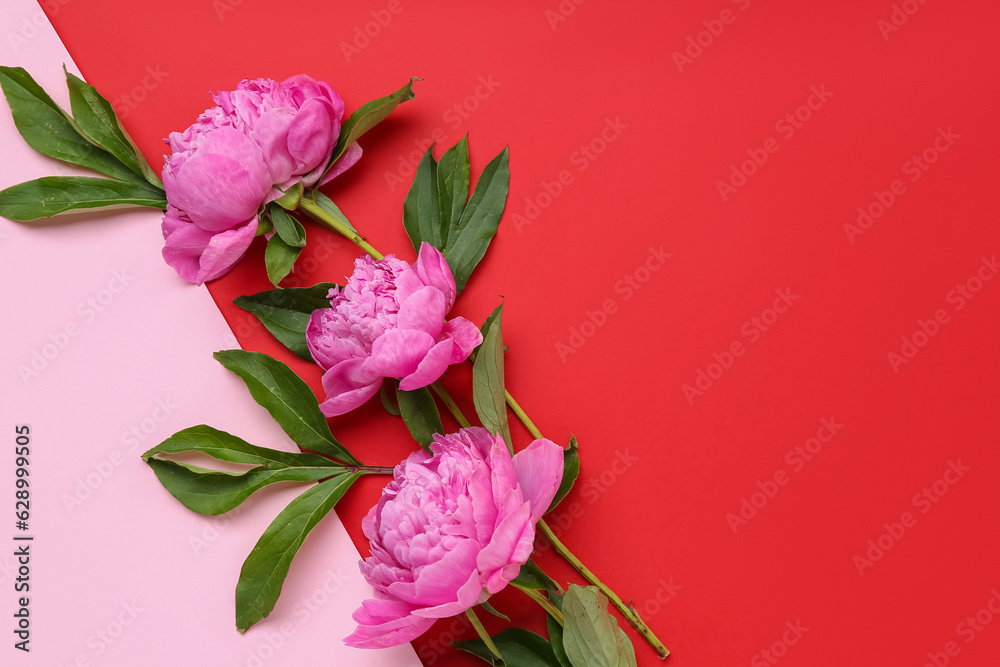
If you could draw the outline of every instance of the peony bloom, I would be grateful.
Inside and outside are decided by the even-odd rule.
[[[545,438],[537,440],[512,458],[502,439],[477,426],[446,436],[435,435],[430,448],[433,454],[416,451],[394,469],[394,480],[384,489],[382,497],[363,521],[363,531],[370,541],[372,555],[360,564],[362,573],[375,590],[375,599],[365,600],[352,616],[359,626],[345,641],[348,645],[363,648],[387,647],[409,642],[424,632],[438,619],[459,614],[504,588],[532,554],[536,524],[550,505],[563,475],[563,450]]]
[[[318,182],[338,140],[344,108],[341,98],[327,83],[316,81],[303,74],[279,83],[269,79],[243,80],[234,91],[225,91],[213,96],[217,106],[207,110],[185,132],[172,132],[167,141],[173,153],[166,157],[162,177],[169,205],[161,227],[166,242],[162,256],[184,279],[198,284],[224,274],[242,257],[257,232],[257,215],[262,206],[299,182],[306,188]],[[324,183],[346,170],[361,157],[361,148],[354,142],[326,175]]]
[[[363,257],[355,261],[355,269],[343,290],[330,290],[331,308],[313,311],[306,332],[307,345],[315,361],[325,371],[322,381],[327,398],[320,406],[327,417],[343,414],[361,405],[377,392],[384,377],[401,378],[400,389],[411,390],[426,386],[437,380],[449,365],[463,361],[483,339],[479,329],[465,318],[444,319],[456,299],[456,286],[452,272],[440,251],[424,242],[413,266],[390,255],[381,260]]]

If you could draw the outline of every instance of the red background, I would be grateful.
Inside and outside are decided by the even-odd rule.
[[[953,640],[956,666],[993,665],[1000,655],[1000,619],[967,633],[958,624],[983,609],[1000,579],[997,563],[999,457],[996,452],[999,280],[988,281],[960,310],[953,292],[1000,250],[997,226],[997,6],[978,2],[770,2],[717,0],[679,3],[409,3],[356,3],[350,8],[303,0],[182,0],[167,3],[46,1],[43,6],[85,77],[127,112],[124,123],[157,168],[167,132],[185,128],[211,102],[207,91],[231,88],[241,77],[283,78],[301,72],[332,82],[351,110],[419,75],[416,98],[363,139],[364,160],[326,190],[377,249],[413,259],[400,222],[412,154],[436,131],[443,134],[438,153],[469,132],[474,177],[492,156],[509,144],[512,188],[500,232],[454,311],[480,322],[504,297],[508,386],[547,436],[563,443],[572,432],[581,442],[583,469],[577,488],[551,522],[569,524],[563,539],[616,590],[636,601],[679,665],[771,664],[758,652],[773,646],[783,665],[922,665]],[[287,359],[319,390],[317,369],[295,361],[250,316],[229,305],[235,295],[268,289],[259,245],[237,271],[209,286],[244,347]],[[332,422],[334,433],[364,460],[391,465],[413,448],[402,424],[385,416],[377,402]],[[288,285],[340,279],[350,270],[355,248],[311,227],[312,243]],[[359,524],[385,480],[369,479],[338,510],[364,553]],[[853,243],[844,227],[898,179],[906,189]],[[861,576],[855,559],[908,511],[916,522]],[[894,368],[889,357],[941,308],[949,318],[912,358]],[[438,650],[449,626],[441,623],[416,645],[427,665],[477,664],[470,658]],[[824,417],[844,426],[799,471],[786,454],[816,435]],[[940,128],[959,136],[914,182],[904,163],[933,145]],[[776,492],[735,535],[727,519],[762,486]],[[913,500],[958,461],[969,469],[934,503]],[[717,185],[746,159],[768,157],[725,202]],[[558,351],[609,298],[613,308],[573,354]],[[495,605],[536,628],[539,612],[505,593]],[[785,288],[798,298],[775,322],[765,310]],[[745,346],[727,370],[709,365],[736,340]],[[636,272],[660,246],[672,256],[655,273]],[[717,377],[702,395],[684,396],[701,369]],[[794,645],[782,645],[787,621],[809,629]],[[564,581],[577,580],[549,553],[539,559]],[[468,370],[453,370],[448,379],[455,393],[466,393]],[[773,323],[753,341],[751,318],[764,315]],[[653,653],[636,639],[639,665],[656,664]],[[648,280],[630,294],[618,283],[628,275]],[[798,109],[802,121],[792,134],[780,120]],[[557,197],[545,196],[564,169],[570,174]],[[832,95],[805,108],[813,86]],[[333,252],[320,267],[308,257]]]

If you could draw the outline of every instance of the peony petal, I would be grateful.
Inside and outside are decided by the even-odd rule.
[[[435,287],[423,287],[401,301],[396,323],[397,328],[422,331],[428,334],[433,340],[437,340],[441,334],[448,308],[445,294]]]
[[[458,594],[467,586],[470,575],[476,573],[479,544],[473,539],[460,539],[452,550],[447,552],[438,560],[420,569],[414,582],[393,582],[388,588],[388,593],[404,601],[424,607],[434,607],[446,604],[463,602]],[[477,584],[472,604],[478,599],[480,585]]]
[[[373,343],[371,357],[365,361],[365,372],[383,377],[404,377],[416,371],[420,363],[434,345],[434,339],[423,331],[390,329],[377,338]]]
[[[168,200],[177,208],[184,211],[193,223],[209,231],[223,231],[244,222],[254,216],[272,186],[260,147],[245,135],[231,128],[221,127],[204,136],[195,153],[180,164],[179,168],[164,168],[164,184]]]
[[[369,355],[354,338],[337,335],[333,323],[337,321],[335,309],[327,308],[321,308],[313,311],[310,316],[306,331],[306,343],[310,353],[316,363],[325,371],[350,358],[365,358]]]
[[[455,343],[453,350],[453,355],[450,363],[454,364],[464,361],[478,345],[482,343],[483,337],[479,328],[470,321],[463,317],[457,317],[445,322],[442,331],[444,338],[451,338]]]
[[[519,565],[525,563],[532,552],[535,532],[529,503],[525,502],[513,512],[504,516],[494,532],[489,544],[477,556],[477,566],[485,580],[485,587],[489,593],[494,594],[506,586],[508,582],[504,577],[504,570],[512,563]]]
[[[524,499],[531,503],[532,522],[537,522],[547,510],[559,488],[563,474],[564,451],[558,444],[543,438],[534,441],[526,448],[513,457],[512,462]]]
[[[363,151],[358,143],[354,142],[347,148],[345,152],[334,164],[330,170],[323,179],[321,185],[329,182],[334,178],[343,173],[359,161],[362,156]],[[313,183],[319,177],[326,165],[321,165],[316,173],[311,174]],[[307,182],[307,177],[303,177],[303,182]]]
[[[332,104],[327,100],[320,97],[314,97],[306,101],[295,115],[287,134],[287,150],[297,162],[295,174],[303,174],[311,171],[321,164],[325,167],[331,156],[337,137],[335,130],[339,131],[339,122],[335,116]]]
[[[480,574],[475,568],[466,582],[458,589],[456,601],[413,611],[413,616],[435,619],[444,618],[461,613],[478,603],[483,591]]]
[[[453,273],[443,255],[438,249],[423,241],[419,250],[418,257],[414,265],[421,279],[425,285],[436,287],[446,296],[447,303],[446,312],[450,310],[454,303],[456,296],[456,285]]]
[[[269,171],[271,184],[285,184],[295,171],[297,165],[295,157],[289,152],[288,143],[289,128],[295,120],[295,110],[290,107],[278,107],[264,113],[257,121],[251,136],[260,146]]]
[[[331,368],[323,375],[322,382],[327,398],[319,407],[325,416],[330,417],[344,414],[363,404],[377,392],[381,383],[382,376],[372,375],[364,369],[365,358],[353,358],[344,361]]]
[[[414,372],[402,378],[399,388],[405,391],[409,391],[430,385],[441,377],[452,361],[454,343],[450,340],[443,340],[433,346],[420,363]]]
[[[343,640],[346,645],[358,648],[385,648],[400,645],[411,641],[427,631],[433,624],[435,619],[420,618],[409,613],[413,606],[396,600],[369,600],[364,601],[359,609],[354,612],[353,619],[360,624],[355,632]]]
[[[172,215],[169,209],[161,225],[165,240],[165,245],[162,251],[163,258],[167,264],[176,270],[182,279],[197,284],[216,278],[226,273],[242,258],[255,236],[257,228],[257,219],[253,218],[237,228],[214,234],[204,230],[180,216]]]

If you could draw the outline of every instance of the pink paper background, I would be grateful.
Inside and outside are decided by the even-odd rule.
[[[242,383],[213,360],[211,352],[238,346],[206,289],[185,284],[158,258],[162,244],[157,211],[68,216],[43,225],[23,225],[0,218],[0,264],[3,280],[3,430],[7,433],[0,463],[0,556],[1,664],[102,665],[420,665],[409,645],[383,651],[358,651],[343,646],[340,640],[354,629],[349,614],[371,591],[357,570],[358,553],[333,513],[315,529],[294,562],[275,612],[243,637],[235,630],[233,594],[241,563],[272,518],[304,487],[290,484],[260,493],[230,515],[214,518],[192,514],[165,492],[139,454],[179,429],[205,422],[265,446],[295,449],[288,438],[250,398]],[[5,0],[0,13],[3,34],[29,35],[28,39],[0,41],[0,64],[24,66],[59,103],[68,108],[61,66],[78,71],[38,6],[26,0]],[[39,176],[72,173],[70,168],[36,154],[22,142],[6,109],[0,115],[4,159],[0,163],[0,188]],[[20,593],[15,592],[14,534],[35,536],[30,548],[31,653],[15,650],[12,618]],[[31,520],[26,533],[15,530],[14,465],[15,425],[30,425]]]

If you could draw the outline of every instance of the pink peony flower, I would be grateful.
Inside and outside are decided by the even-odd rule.
[[[381,260],[363,257],[356,260],[354,272],[343,290],[330,290],[331,308],[312,312],[306,333],[307,346],[315,361],[325,371],[322,381],[327,398],[320,406],[327,417],[343,414],[361,405],[377,392],[384,377],[401,378],[400,389],[411,390],[426,386],[437,380],[449,365],[463,361],[482,340],[481,332],[473,323],[462,317],[444,321],[456,298],[456,287],[453,275],[442,254],[433,246],[423,243],[413,266],[390,255]]]
[[[408,642],[425,632],[436,620],[460,613],[503,589],[532,554],[536,524],[551,503],[561,481],[563,470],[563,450],[550,440],[538,439],[512,459],[502,439],[477,426],[446,436],[435,435],[430,454],[422,451],[413,453],[394,469],[394,479],[384,490],[380,500],[363,521],[363,531],[370,541],[371,556],[360,564],[363,575],[375,590],[375,599],[365,600],[352,616],[360,627],[344,641],[351,646],[363,648],[387,647]]]
[[[167,138],[173,154],[166,158],[162,177],[169,204],[161,227],[166,242],[163,257],[184,279],[198,284],[225,274],[243,255],[257,232],[257,215],[262,205],[276,198],[298,182],[309,188],[320,179],[339,137],[344,106],[340,97],[327,83],[316,81],[303,74],[279,83],[269,79],[243,80],[234,91],[224,91],[212,96],[217,105],[205,111],[194,124],[181,133],[174,132]],[[354,164],[361,157],[361,148],[354,142],[324,178],[324,184]]]

